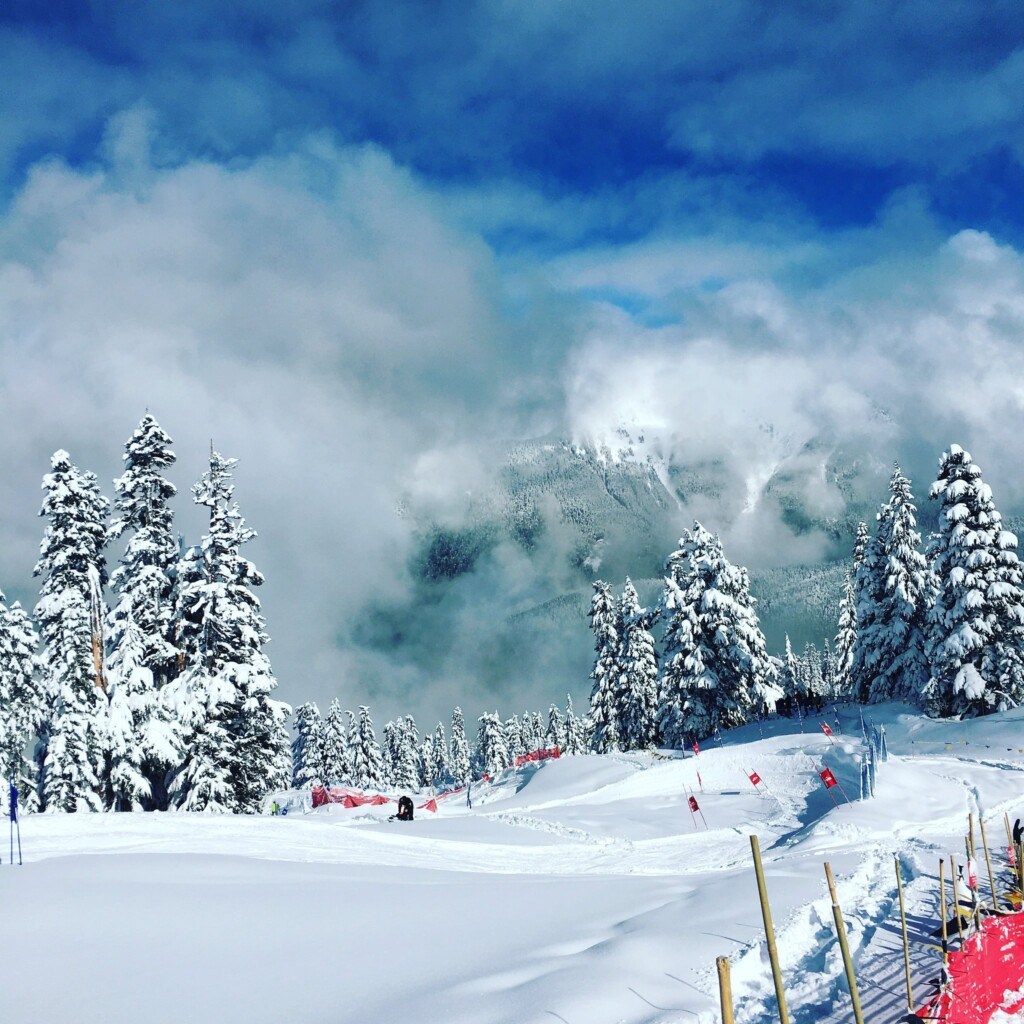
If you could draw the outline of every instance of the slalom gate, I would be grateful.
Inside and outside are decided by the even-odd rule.
[[[959,1024],[987,1024],[996,1011],[1014,1015],[1024,1009],[1024,912],[1006,916],[983,918],[981,930],[967,938],[962,949],[949,954],[947,965],[949,982],[941,992],[916,1013],[924,1021],[935,1020]]]

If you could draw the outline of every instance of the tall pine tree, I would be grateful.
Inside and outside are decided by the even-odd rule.
[[[768,656],[745,569],[733,565],[725,558],[720,541],[696,521],[692,531],[685,531],[678,550],[669,558],[664,605],[670,614],[666,636],[666,666],[662,680],[660,726],[666,744],[681,746],[685,735],[706,736],[716,728],[742,724],[775,681],[775,669]]]
[[[927,620],[927,648],[932,672],[926,694],[928,708],[935,714],[979,715],[1024,701],[1024,595],[1021,566],[1016,553],[1017,537],[1005,530],[989,489],[969,453],[955,444],[941,457],[938,477],[931,489],[931,497],[940,503],[938,527],[931,546],[936,595]]]
[[[620,749],[621,737],[617,703],[618,668],[617,661],[619,638],[617,626],[617,610],[609,584],[599,580],[593,584],[594,592],[589,616],[594,637],[596,657],[591,676],[594,682],[591,694],[589,724],[593,749],[599,753]]]
[[[39,798],[35,766],[29,755],[29,744],[47,717],[45,695],[36,671],[36,654],[39,638],[31,619],[18,602],[6,606],[4,595],[0,592],[0,773],[0,785],[14,779],[22,806],[29,811],[39,809]]]
[[[185,761],[174,782],[175,799],[182,809],[245,812],[257,812],[267,792],[286,786],[291,774],[291,755],[285,721],[291,709],[269,696],[277,684],[263,648],[268,640],[258,601],[252,589],[263,584],[263,577],[239,550],[256,535],[245,523],[233,498],[232,471],[237,462],[211,450],[210,469],[193,489],[194,501],[209,510],[209,527],[189,579],[178,595],[183,617],[196,639],[178,689],[185,696],[186,722],[192,733]]]
[[[657,690],[658,664],[654,638],[650,630],[657,615],[641,608],[636,590],[628,576],[620,600],[618,618],[622,630],[617,652],[618,681],[616,699],[620,728],[620,740],[625,749],[640,749],[652,746],[656,742],[658,694]]]
[[[42,478],[45,497],[40,514],[48,520],[35,573],[43,579],[35,612],[44,646],[41,655],[42,685],[51,709],[50,721],[42,727],[45,738],[43,793],[47,810],[103,810],[102,790],[105,762],[107,697],[103,662],[102,591],[107,579],[103,553],[109,504],[101,494],[94,474],[77,470],[66,451],[60,450],[51,458],[51,471]]]

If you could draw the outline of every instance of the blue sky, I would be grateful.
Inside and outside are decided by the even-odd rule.
[[[773,466],[816,438],[855,447],[886,465],[899,456],[919,479],[951,440],[971,446],[1006,506],[1024,504],[1018,472],[1024,417],[1024,104],[1024,18],[1018,3],[471,3],[6,3],[0,12],[0,357],[0,423],[7,441],[0,453],[0,589],[31,602],[39,479],[59,446],[106,481],[117,475],[120,447],[148,407],[178,442],[182,504],[212,435],[225,454],[239,457],[239,499],[257,530],[276,658],[321,696],[341,677],[370,670],[336,643],[343,624],[367,598],[391,600],[405,592],[409,537],[393,509],[406,500],[440,518],[458,519],[467,493],[487,486],[496,444],[550,434],[602,443],[622,425],[660,437],[672,458],[726,458],[753,488]],[[741,559],[757,562],[757,531],[719,523]],[[815,553],[798,544],[774,556],[795,561]],[[304,558],[310,543],[332,557]]]

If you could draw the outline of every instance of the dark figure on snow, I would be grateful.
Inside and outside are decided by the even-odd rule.
[[[408,796],[401,796],[398,802],[398,810],[396,816],[397,820],[404,821],[411,821],[414,817],[414,809],[412,799]]]
[[[1013,843],[1015,846],[1020,845],[1024,831],[1022,828],[1021,819],[1017,818],[1014,824],[1012,832]]]

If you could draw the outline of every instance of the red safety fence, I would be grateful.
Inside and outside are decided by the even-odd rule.
[[[312,791],[312,804],[314,808],[329,804],[338,804],[348,808],[367,805],[381,805],[391,802],[393,799],[380,794],[370,794],[362,791],[340,787],[314,787]]]
[[[1024,1008],[1024,913],[1008,916],[982,918],[982,930],[966,939],[963,949],[950,954],[948,960],[949,983],[941,993],[919,1011],[920,1018],[968,1024],[987,1024],[998,1009],[1011,1016]]]
[[[544,749],[538,749],[526,754],[519,755],[515,759],[515,767],[520,767],[525,763],[560,757],[560,748],[556,747]]]

